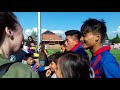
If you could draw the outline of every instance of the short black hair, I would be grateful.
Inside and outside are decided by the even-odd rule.
[[[59,52],[55,52],[57,53],[54,53],[48,57],[49,63],[49,65],[52,61],[57,64],[57,61],[60,56],[62,56],[63,53]]]
[[[90,18],[86,20],[81,27],[81,31],[80,29],[82,36],[83,36],[88,33],[91,32],[96,32],[100,33],[101,37],[101,41],[102,43],[106,35],[107,30],[106,25],[106,23],[103,19],[99,20]]]
[[[26,53],[24,59],[26,60],[30,57],[34,58],[32,57],[34,56],[30,53]]]
[[[80,41],[81,35],[80,31],[78,30],[69,30],[65,32],[65,35],[68,36],[73,36],[74,35],[78,41]]]

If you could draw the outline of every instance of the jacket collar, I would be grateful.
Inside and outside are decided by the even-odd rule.
[[[71,51],[75,51],[78,47],[82,45],[80,41],[79,43],[74,46],[71,50]]]
[[[104,46],[102,47],[96,51],[93,55],[94,56],[95,56],[103,52],[111,49],[110,46]]]

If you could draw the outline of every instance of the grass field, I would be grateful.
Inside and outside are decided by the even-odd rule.
[[[120,64],[120,50],[111,50],[111,52],[115,57],[119,64]]]
[[[119,64],[120,64],[120,50],[111,50],[111,52],[114,56]],[[50,55],[60,50],[48,50],[48,54]],[[91,56],[91,54],[88,50],[87,52],[89,56],[90,58]]]

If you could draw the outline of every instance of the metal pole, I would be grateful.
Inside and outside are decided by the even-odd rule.
[[[38,45],[41,41],[41,34],[40,21],[40,12],[38,12]]]

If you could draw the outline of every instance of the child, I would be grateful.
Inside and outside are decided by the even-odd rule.
[[[114,56],[110,53],[110,46],[103,46],[103,44],[102,43],[105,37],[107,31],[105,23],[103,20],[91,19],[91,18],[87,20],[86,20],[82,26],[81,27],[81,31],[82,35],[80,40],[82,41],[83,48],[88,49],[90,50],[92,54],[92,58],[90,64],[90,65],[93,69],[95,74],[95,78],[120,78],[120,70],[119,65],[116,60]]]
[[[57,61],[60,56],[62,56],[62,53],[61,52],[57,52],[49,56],[48,61],[49,59],[49,63],[50,69],[46,71],[46,77],[51,78],[57,78],[55,72],[55,71],[57,67]]]
[[[61,42],[60,41],[60,46],[61,52],[66,52],[67,51],[66,47],[67,48],[65,44],[65,40]]]
[[[38,56],[39,60],[39,61],[42,66],[46,66],[48,61],[47,62],[48,59],[46,53],[45,53],[43,48],[40,48],[39,53],[39,58]]]
[[[41,66],[39,62],[35,60],[34,59],[29,52],[27,55],[26,53],[26,57],[27,57],[24,61],[23,59],[24,64],[27,64],[31,66],[31,67],[38,75],[40,78],[39,72],[41,72],[50,68],[49,66]]]
[[[89,65],[88,60],[86,60],[83,56],[78,54],[74,52],[70,52],[66,53],[60,57],[58,58],[57,63],[57,67],[55,71],[55,73],[58,79],[59,78],[90,78],[89,73]]]

